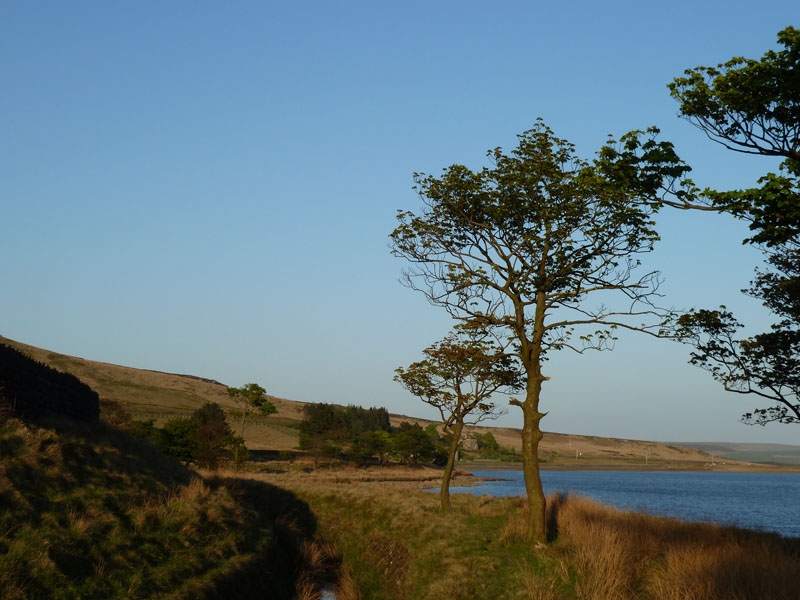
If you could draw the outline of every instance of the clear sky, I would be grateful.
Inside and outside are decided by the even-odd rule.
[[[433,418],[435,413],[392,382],[394,368],[419,359],[421,350],[444,335],[452,324],[444,313],[398,283],[403,263],[389,254],[388,239],[398,209],[417,209],[421,202],[411,188],[413,171],[436,173],[454,162],[480,168],[488,148],[508,147],[539,117],[589,159],[608,135],[656,124],[691,166],[697,184],[729,188],[749,185],[777,161],[724,151],[678,115],[665,85],[689,67],[716,64],[735,55],[758,57],[776,45],[776,32],[800,20],[797,2],[416,2],[32,2],[4,0],[0,12],[0,335],[59,352],[129,366],[212,377],[232,386],[257,381],[274,395],[299,400],[386,406],[390,411]],[[724,392],[706,373],[687,364],[689,349],[670,342],[625,335],[614,352],[552,358],[542,401],[545,430],[643,439],[800,442],[798,426],[749,427],[738,423],[739,414],[759,404]],[[769,323],[763,308],[741,294],[761,256],[742,244],[745,226],[725,217],[672,211],[658,217],[662,241],[646,264],[663,272],[668,304],[678,307],[726,305],[757,329]],[[499,424],[517,427],[522,415],[513,406]]]

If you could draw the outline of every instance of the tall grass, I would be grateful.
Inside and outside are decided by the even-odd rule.
[[[639,600],[800,600],[800,540],[785,540],[778,535],[700,523],[690,523],[644,514],[619,511],[581,497],[559,495],[549,496],[547,517],[551,544],[546,550],[534,551],[526,540],[527,507],[523,499],[454,495],[454,512],[445,515],[437,507],[435,494],[419,491],[412,483],[318,482],[311,476],[275,478],[309,503],[317,516],[322,534],[335,543],[342,557],[342,571],[352,578],[362,599],[425,599]]]
[[[800,540],[786,540],[777,535],[703,523],[691,523],[640,513],[619,511],[582,497],[555,495],[548,498],[548,519],[555,544],[544,559],[550,563],[550,581],[563,589],[572,588],[577,597],[587,600],[651,599],[656,600],[797,600],[800,596]],[[518,501],[500,536],[507,543],[515,543],[523,537],[527,515],[525,505]]]
[[[42,428],[11,420],[0,423],[0,600],[51,598],[151,598],[252,597],[268,589],[271,598],[294,598],[295,584],[317,570],[323,572],[324,557],[335,554],[314,539],[315,521],[307,506],[291,494],[268,484],[201,477],[147,444],[101,426]]]

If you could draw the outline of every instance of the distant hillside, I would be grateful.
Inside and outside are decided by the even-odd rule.
[[[221,382],[196,376],[137,369],[60,354],[1,337],[0,342],[10,345],[44,364],[74,375],[98,392],[100,399],[118,402],[136,418],[153,418],[160,424],[172,416],[186,415],[206,402],[216,402],[228,410],[237,407],[226,392],[226,386]],[[575,468],[588,467],[638,468],[643,467],[676,468],[705,468],[712,460],[711,454],[722,456],[721,452],[707,449],[700,444],[667,444],[655,442],[553,433],[545,433],[540,446],[540,459],[544,466]],[[298,442],[297,425],[302,418],[304,403],[283,398],[269,397],[278,409],[277,415],[253,419],[245,434],[248,446],[256,450],[295,450]],[[520,431],[514,428],[492,427],[467,427],[467,433],[492,433],[501,446],[521,451]],[[404,421],[419,423],[424,426],[433,421],[393,413],[390,420],[394,426]],[[789,446],[785,454],[789,457],[798,448]],[[750,462],[758,461],[749,455],[740,459]],[[724,455],[729,460],[737,460],[734,456]]]
[[[720,458],[749,462],[754,462],[766,464],[800,466],[800,445],[751,443],[703,442],[682,442],[674,444],[676,445],[702,450]]]

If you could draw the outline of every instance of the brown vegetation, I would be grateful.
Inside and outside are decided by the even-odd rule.
[[[582,497],[555,495],[548,498],[548,523],[551,536],[557,543],[545,558],[550,570],[547,585],[552,589],[572,587],[577,597],[589,600],[622,600],[634,598],[661,600],[740,600],[753,599],[787,600],[800,598],[796,575],[800,572],[800,540],[786,540],[777,535],[703,523],[688,523],[641,513],[619,511]],[[500,538],[507,544],[523,539],[526,525],[525,512],[527,508],[520,500],[508,501],[514,508]]]
[[[186,416],[207,402],[216,402],[227,410],[236,409],[236,404],[228,395],[226,386],[210,379],[120,366],[60,354],[0,337],[0,341],[47,365],[74,375],[98,392],[102,402],[113,401],[135,418],[154,418],[159,426],[171,417]],[[653,442],[551,433],[545,433],[538,450],[542,467],[594,468],[609,466],[617,468],[652,468],[705,469],[713,457],[704,451]],[[245,436],[248,449],[290,451],[298,447],[298,431],[296,426],[303,417],[304,403],[268,396],[279,412],[269,417],[253,417]],[[521,451],[520,432],[516,428],[469,426],[464,428],[466,434],[491,432],[502,447]],[[434,421],[399,415],[391,415],[391,424],[396,427],[405,422],[420,424],[423,428]],[[715,469],[749,470],[762,468],[735,461],[726,461],[725,466],[718,461]]]
[[[336,553],[316,535],[316,519],[307,506],[288,491],[267,483],[198,475],[153,446],[101,424],[78,426],[63,422],[34,426],[11,418],[0,424],[0,600],[47,598],[119,598],[152,597],[193,598],[205,597],[250,598],[268,589],[272,598],[289,600],[303,582],[314,584],[332,570]]]
[[[784,600],[800,598],[795,579],[800,570],[800,542],[771,534],[619,511],[580,497],[551,496],[548,500],[547,520],[551,546],[535,552],[527,541],[526,507],[523,498],[496,498],[458,494],[453,497],[454,510],[447,514],[439,509],[437,495],[418,489],[434,482],[386,481],[360,481],[333,472],[318,481],[313,473],[252,475],[293,491],[314,509],[322,535],[334,544],[341,557],[340,586],[346,572],[350,587],[363,598],[453,599],[610,600]]]

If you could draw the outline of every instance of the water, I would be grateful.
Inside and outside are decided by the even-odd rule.
[[[646,511],[652,514],[674,517],[690,521],[730,524],[745,528],[777,532],[787,537],[800,537],[800,473],[777,474],[771,473],[594,471],[548,471],[541,472],[545,494],[557,491],[570,491],[622,509]],[[501,478],[509,481],[488,481],[473,487],[452,487],[451,491],[478,495],[507,496],[525,495],[523,475],[521,471],[472,471],[477,476]]]

